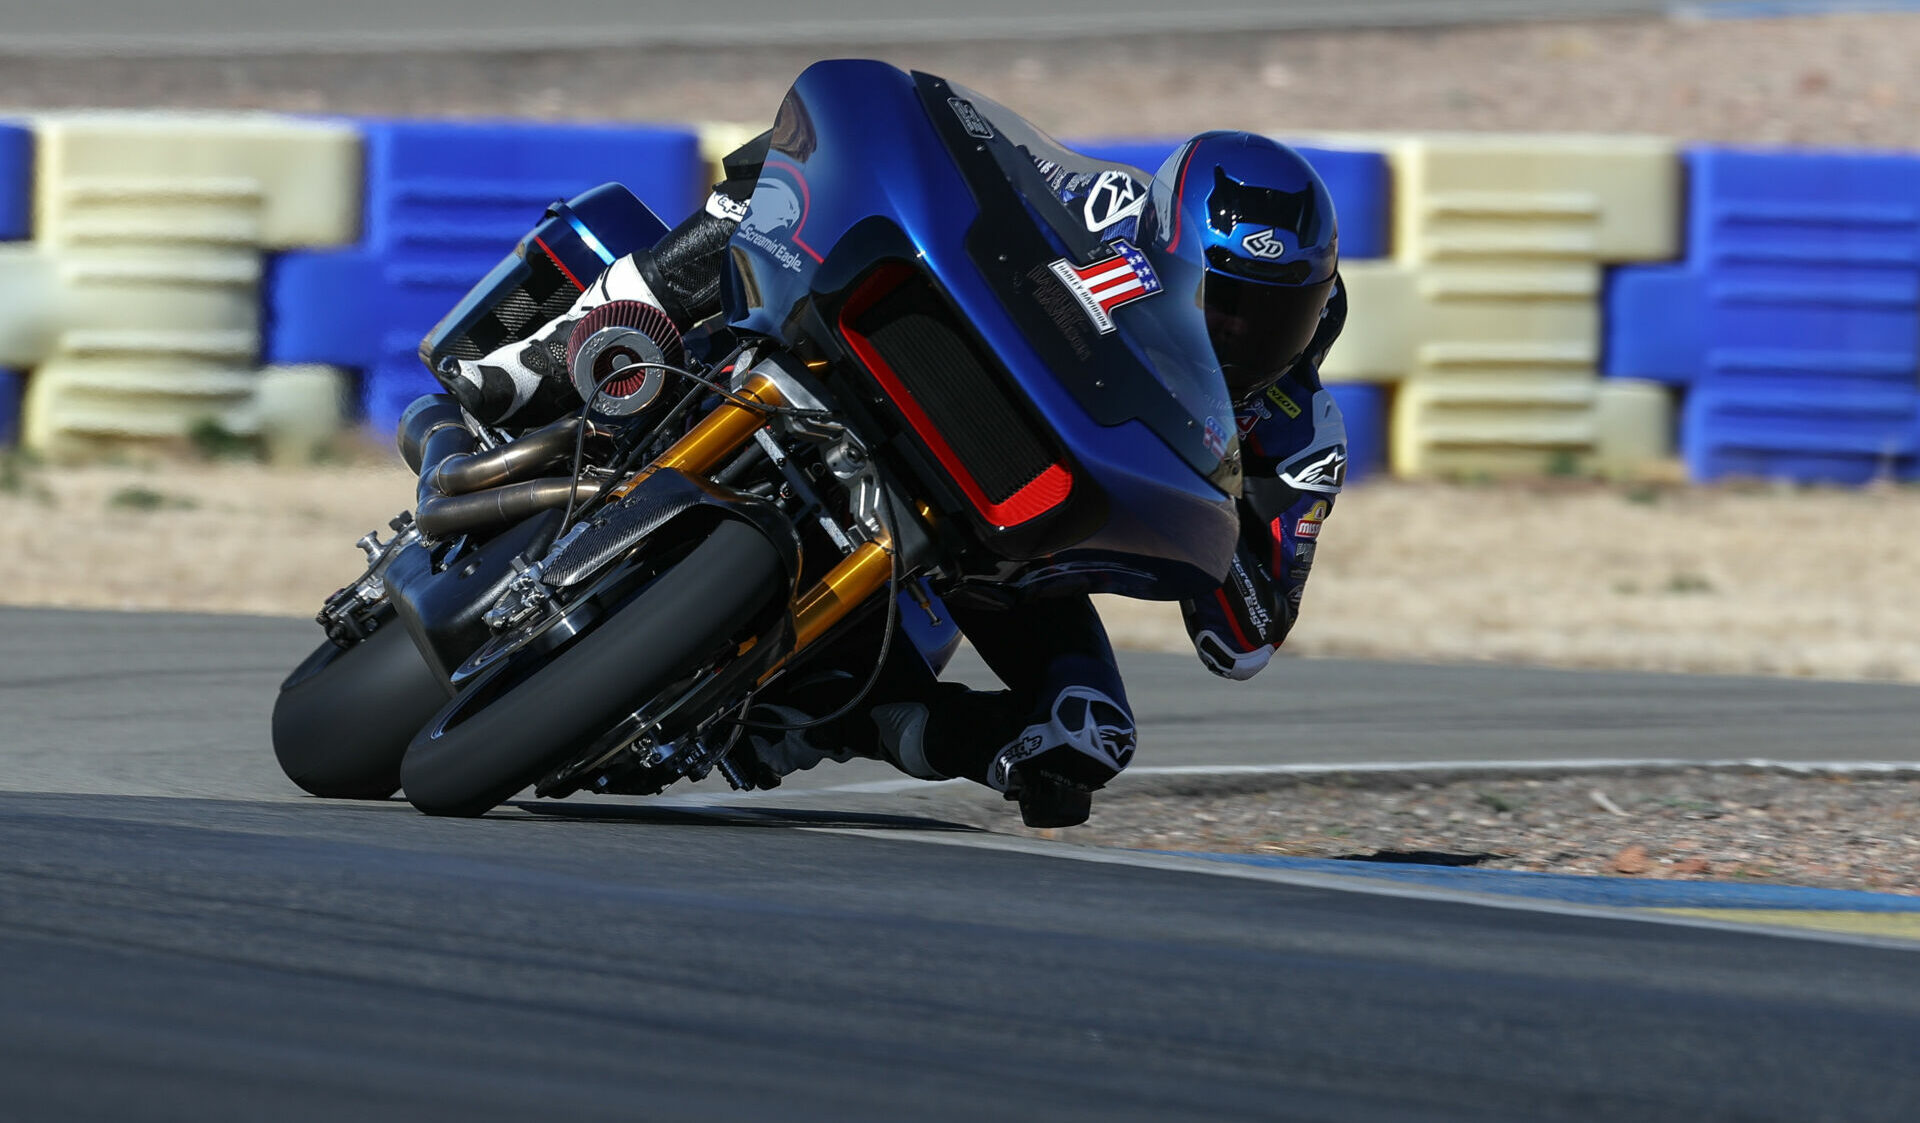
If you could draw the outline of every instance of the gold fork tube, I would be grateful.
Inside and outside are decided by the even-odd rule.
[[[794,646],[787,659],[809,645],[888,584],[893,570],[890,541],[867,541],[835,565],[817,584],[796,599],[792,608],[795,626]],[[646,468],[615,490],[614,495],[623,497],[656,470],[671,469],[695,476],[713,471],[747,442],[766,422],[762,411],[729,401],[723,403]],[[787,403],[777,384],[763,375],[755,375],[738,392],[738,396],[774,409]]]
[[[615,489],[612,496],[623,498],[654,472],[669,468],[695,477],[713,471],[738,450],[765,424],[766,416],[762,411],[726,400],[647,467]],[[785,405],[785,398],[776,384],[764,375],[754,375],[736,395],[772,409]]]
[[[841,561],[795,602],[793,609],[795,628],[794,654],[802,650],[885,586],[892,576],[892,559],[888,543],[876,540],[864,543]]]

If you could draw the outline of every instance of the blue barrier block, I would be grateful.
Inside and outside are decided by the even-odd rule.
[[[395,433],[401,416],[409,405],[422,394],[443,393],[444,389],[409,350],[407,359],[404,363],[382,362],[363,370],[359,389],[364,425],[375,434],[383,436]]]
[[[266,352],[271,362],[324,362],[362,370],[363,404],[378,425],[397,386],[434,386],[410,352],[450,308],[539,221],[547,204],[608,181],[624,182],[671,224],[698,206],[705,188],[697,135],[691,130],[632,126],[374,121],[364,123],[366,172],[364,241],[354,248],[286,253],[270,264],[267,282]],[[395,354],[398,338],[408,338],[406,361],[420,377],[401,374]]]
[[[21,241],[31,237],[32,213],[32,185],[34,169],[34,136],[30,127],[19,124],[0,124],[0,241]]]
[[[10,448],[18,443],[20,422],[25,386],[25,377],[20,372],[0,369],[0,448]]]
[[[1390,387],[1369,383],[1329,383],[1326,387],[1340,407],[1347,430],[1349,459],[1347,481],[1354,482],[1371,475],[1385,467],[1390,406]]]
[[[1680,265],[1625,267],[1610,274],[1605,297],[1605,373],[1693,386],[1682,428],[1683,453],[1695,478],[1744,475],[1851,483],[1911,470],[1912,415],[1920,393],[1920,155],[1700,148],[1689,151],[1689,214],[1686,261]]]
[[[431,256],[471,253],[495,262],[537,221],[546,205],[607,181],[623,182],[672,226],[701,203],[705,188],[697,134],[691,130],[638,125],[596,126],[525,122],[480,124],[416,121],[368,122],[367,126],[367,243],[393,253],[416,251]]]
[[[1698,480],[1747,477],[1858,485],[1879,478],[1914,478],[1920,446],[1920,390],[1865,389],[1802,385],[1760,388],[1697,387],[1688,396],[1682,419],[1682,447],[1691,477]]]
[[[1334,201],[1339,220],[1341,258],[1359,260],[1386,257],[1389,249],[1391,225],[1391,172],[1384,154],[1295,146],[1323,178]],[[1100,139],[1071,142],[1070,147],[1094,158],[1129,164],[1152,174],[1185,139],[1180,139]]]
[[[1690,151],[1688,257],[1683,266],[1627,267],[1614,272],[1607,290],[1607,374],[1681,382],[1789,382],[1808,379],[1839,386],[1913,385],[1920,366],[1920,156],[1702,148]]]
[[[1705,349],[1703,317],[1697,314],[1704,297],[1704,276],[1688,266],[1624,266],[1608,272],[1604,293],[1604,372],[1611,376],[1630,377],[1684,386],[1695,380]]]

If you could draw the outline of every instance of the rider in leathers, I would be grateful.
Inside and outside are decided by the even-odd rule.
[[[1345,478],[1345,426],[1317,371],[1346,318],[1332,202],[1316,173],[1290,148],[1245,132],[1215,132],[1198,135],[1175,152],[1154,178],[1169,242],[1184,235],[1199,239],[1208,265],[1202,298],[1214,347],[1234,397],[1244,462],[1240,541],[1228,576],[1210,595],[1182,603],[1185,622],[1201,661],[1217,675],[1244,681],[1264,668],[1295,622],[1321,530]],[[869,679],[872,664],[799,669],[760,698],[749,769],[763,786],[824,759],[882,758],[917,778],[970,778],[1018,799],[1029,826],[1075,825],[1087,818],[1091,795],[1129,763],[1136,745],[1134,722],[1106,633],[1088,596],[1072,595],[1005,603],[951,602],[953,619],[1008,689],[988,693],[938,681],[910,646],[897,643],[873,690],[846,716],[826,726],[779,731],[841,707]],[[769,142],[764,135],[732,155],[707,205],[647,251],[617,260],[582,295],[566,316],[480,360],[449,363],[439,377],[475,418],[530,427],[578,405],[563,363],[573,326],[591,309],[613,299],[637,299],[662,308],[683,331],[720,311],[720,270],[727,243],[746,211]],[[1035,158],[1064,204],[1093,187],[1092,178]],[[878,646],[877,624],[872,644],[835,644],[856,659]]]

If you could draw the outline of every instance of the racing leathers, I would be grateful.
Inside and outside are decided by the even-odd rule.
[[[1201,660],[1217,675],[1245,681],[1263,669],[1295,624],[1323,525],[1344,482],[1347,459],[1345,426],[1337,405],[1319,379],[1318,368],[1345,324],[1346,302],[1343,283],[1337,280],[1315,335],[1304,356],[1270,388],[1236,405],[1244,468],[1240,539],[1227,579],[1210,596],[1182,603],[1184,621]]]
[[[1009,604],[955,603],[953,618],[1007,689],[981,692],[938,681],[910,645],[896,644],[873,689],[849,714],[827,726],[802,728],[806,714],[838,710],[868,677],[878,636],[833,645],[806,674],[791,674],[759,698],[751,772],[765,786],[791,771],[854,755],[884,759],[921,778],[965,777],[1017,797],[1030,825],[1071,825],[1085,820],[1089,794],[1129,764],[1136,744],[1134,721],[1104,627],[1088,595],[1076,594]],[[1230,572],[1211,594],[1181,604],[1186,625],[1201,661],[1216,674],[1243,681],[1263,669],[1296,620],[1321,530],[1344,480],[1347,442],[1339,410],[1320,382],[1317,368],[1345,324],[1345,294],[1337,281],[1310,347],[1271,387],[1236,405],[1244,469],[1240,539]],[[570,311],[529,337],[476,361],[450,362],[438,376],[469,412],[485,423],[529,427],[547,422],[566,408],[571,384],[564,365],[567,340],[585,314],[608,300],[635,299],[663,308],[683,331],[720,311],[719,278],[727,243],[745,214],[769,140],[764,135],[726,159],[726,175],[703,209],[664,236],[654,249],[616,261],[582,293]],[[1063,199],[1092,177],[1060,175]],[[845,666],[830,661],[833,650],[847,652]]]

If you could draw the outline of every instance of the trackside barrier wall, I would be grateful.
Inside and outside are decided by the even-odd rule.
[[[1688,387],[1682,429],[1684,454],[1692,478],[1706,480],[1732,475],[1850,483],[1920,474],[1920,222],[1920,157],[1898,154],[1706,148],[1688,151],[1688,250],[1681,264],[1618,270],[1608,285],[1608,373]]]
[[[34,153],[34,139],[32,129],[24,123],[0,123],[0,242],[23,240],[30,235],[32,216]]]
[[[33,241],[0,247],[0,362],[36,368],[29,377],[22,418],[22,442],[42,451],[83,451],[126,439],[178,437],[209,416],[237,432],[258,432],[263,422],[253,396],[259,381],[262,254],[285,247],[346,242],[358,229],[359,138],[351,127],[276,115],[111,112],[50,114],[33,117]],[[326,424],[339,425],[336,407]]]
[[[0,449],[8,448],[18,441],[21,402],[24,391],[24,380],[20,373],[12,370],[0,369]]]
[[[1647,138],[1285,133],[1309,152],[1340,207],[1351,320],[1324,373],[1348,420],[1355,476],[1386,459],[1403,476],[1638,470],[1670,453],[1675,430],[1695,478],[1747,475],[1844,482],[1920,475],[1920,155],[1699,148],[1686,152]],[[133,438],[176,437],[203,418],[267,437],[277,453],[308,448],[335,422],[353,370],[361,412],[383,430],[412,396],[435,385],[413,355],[420,337],[536,220],[546,204],[612,178],[632,185],[670,224],[695,208],[713,174],[702,167],[759,130],[328,121],[268,114],[47,113],[0,127],[0,430],[39,450],[92,450]],[[1154,172],[1177,140],[1079,141],[1080,149]]]
[[[361,371],[361,403],[367,424],[388,433],[413,397],[439,388],[415,355],[421,337],[539,220],[546,206],[609,180],[625,182],[671,226],[698,206],[704,181],[698,137],[691,129],[568,125],[532,122],[479,124],[417,121],[369,121],[358,124],[366,139],[365,236],[349,250],[287,253],[274,262],[268,285],[268,356],[275,362],[329,364]]]
[[[1350,322],[1324,373],[1329,379],[1397,382],[1391,425],[1392,470],[1405,476],[1534,474],[1559,471],[1635,471],[1670,452],[1669,433],[1634,429],[1661,413],[1647,408],[1646,390],[1604,391],[1599,375],[1601,269],[1605,263],[1669,258],[1677,251],[1680,166],[1673,143],[1655,138],[1454,134],[1334,134],[1311,141],[1384,150],[1394,175],[1392,259],[1349,268]],[[1624,393],[1625,408],[1608,400]]]

